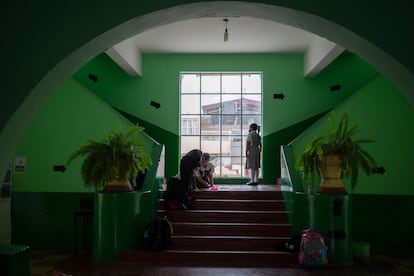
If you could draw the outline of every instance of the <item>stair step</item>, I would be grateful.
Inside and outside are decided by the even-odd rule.
[[[250,191],[216,191],[202,190],[200,191],[196,191],[192,193],[192,196],[197,199],[221,199],[254,200],[256,199],[261,200],[281,200],[283,199],[281,191],[262,191],[258,190]]]
[[[137,251],[129,251],[121,252],[117,261],[123,262],[146,263],[151,263],[159,265],[178,266],[222,266],[245,267],[288,267],[296,262],[296,255],[284,252],[274,251],[206,251],[184,250],[168,250],[164,251],[153,252]]]
[[[200,190],[192,192],[192,196],[195,200],[194,209],[190,210],[164,210],[164,200],[159,200],[158,216],[162,217],[166,216],[171,221],[173,229],[169,250],[155,252],[135,251],[121,252],[118,260],[128,262],[149,263],[158,265],[201,266],[272,267],[286,267],[296,263],[297,259],[296,255],[276,250],[279,243],[290,238],[290,226],[284,200],[280,189],[272,185],[261,185],[253,187],[245,185],[218,185],[218,191]]]
[[[282,211],[286,210],[285,201],[272,199],[270,200],[258,200],[260,199],[252,200],[224,199],[211,199],[197,198],[193,209],[200,210],[235,210],[248,211],[269,210]],[[159,202],[160,209],[164,209],[164,199],[160,199]]]
[[[271,200],[246,200],[223,199],[206,199],[200,198],[196,200],[195,207],[198,210],[249,210],[253,211],[260,210],[281,210],[281,211],[285,210],[285,202],[282,200],[271,199]]]
[[[234,251],[242,251],[256,250],[265,251],[274,251],[279,243],[284,240],[289,239],[289,237],[268,237],[246,236],[200,236],[178,235],[173,235],[171,239],[170,249],[179,250],[219,250],[223,251],[227,250]]]
[[[220,236],[290,236],[290,224],[260,223],[200,223],[178,222],[172,222],[173,230],[175,235],[198,235],[205,236],[203,235]]]
[[[279,222],[286,222],[288,218],[287,211],[249,211],[227,210],[201,210],[171,211],[167,211],[159,210],[158,215],[162,217],[166,216],[170,221],[177,222],[226,222],[231,223],[235,222],[246,223],[250,223],[259,222],[257,223],[272,222],[276,223]]]

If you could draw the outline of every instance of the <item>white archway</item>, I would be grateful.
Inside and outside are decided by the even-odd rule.
[[[103,52],[110,47],[132,36],[158,26],[192,18],[209,17],[219,17],[246,16],[274,21],[305,30],[326,38],[340,45],[363,58],[393,83],[414,107],[414,75],[409,70],[384,51],[363,38],[337,24],[314,15],[296,10],[270,5],[255,3],[218,1],[216,2],[202,2],[183,5],[161,10],[137,17],[113,28],[92,40],[79,49],[75,49],[71,54],[64,58],[51,70],[41,80],[25,99],[7,123],[0,135],[0,152],[2,156],[0,160],[0,172],[6,170],[8,163],[26,129],[30,125],[31,120],[42,107],[48,98],[66,79],[70,78],[72,74],[93,57]]]

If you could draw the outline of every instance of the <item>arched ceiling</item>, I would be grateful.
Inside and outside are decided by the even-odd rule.
[[[0,171],[4,171],[26,129],[30,124],[32,119],[55,90],[78,69],[93,57],[118,44],[136,35],[158,27],[176,22],[200,18],[249,17],[276,22],[314,33],[331,41],[362,57],[397,87],[410,103],[414,106],[414,73],[402,64],[401,53],[395,51],[391,54],[349,29],[335,23],[347,18],[350,27],[368,36],[373,32],[374,24],[389,24],[389,17],[378,15],[371,8],[363,12],[353,9],[364,3],[360,1],[346,2],[346,9],[334,10],[338,20],[330,14],[335,8],[330,9],[321,4],[317,7],[312,3],[303,0],[302,11],[300,3],[291,3],[287,1],[280,1],[292,9],[277,6],[278,1],[267,1],[276,5],[248,2],[226,1],[212,1],[178,5],[163,9],[167,4],[156,2],[147,5],[137,1],[124,1],[122,6],[117,2],[116,11],[111,10],[113,16],[107,16],[107,5],[97,5],[80,1],[71,1],[69,5],[61,3],[55,5],[50,2],[50,6],[34,5],[21,7],[15,3],[12,10],[4,10],[6,22],[5,28],[9,31],[5,37],[13,40],[2,46],[2,53],[7,70],[3,70],[2,79],[6,93],[10,93],[9,97],[3,96],[0,141]],[[379,34],[381,39],[389,37],[400,38],[402,44],[404,36],[390,30],[396,30],[393,26],[388,32]],[[401,28],[407,28],[402,22],[412,20],[407,11],[400,8],[403,12],[403,20],[395,18]],[[331,21],[303,10],[316,11],[335,21]],[[95,28],[89,28],[88,24],[97,25],[107,31],[102,33]],[[326,6],[333,5],[331,1],[325,1]],[[387,5],[380,5],[385,13]],[[371,38],[379,38],[375,33]],[[382,43],[383,48],[389,45]],[[130,17],[135,13],[136,17]]]

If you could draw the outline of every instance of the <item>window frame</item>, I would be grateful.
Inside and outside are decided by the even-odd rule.
[[[219,154],[209,152],[213,159],[221,162],[222,166],[216,167],[216,177],[225,178],[233,178],[248,177],[248,172],[244,169],[245,159],[244,152],[248,129],[247,119],[248,117],[263,128],[263,72],[254,71],[226,72],[184,72],[180,72],[179,81],[180,124],[179,128],[180,140],[179,150],[181,158],[188,151],[194,148],[197,144],[196,140],[190,141],[188,138],[191,137],[198,137],[198,146],[201,150],[208,151],[202,146],[207,144],[206,140],[215,143],[219,142]],[[183,133],[183,122],[187,117],[199,117],[199,128],[198,133],[194,133],[188,134],[188,128],[186,133]],[[259,79],[260,83],[257,91],[244,92],[247,82],[245,76],[253,76]],[[231,78],[239,78],[240,82],[239,87],[239,91],[232,90],[231,84],[227,86],[228,91],[223,91],[223,76]],[[223,168],[229,159],[231,165],[235,159],[238,159],[236,167],[239,167],[235,176],[223,175]],[[193,75],[194,78],[198,78],[198,81],[192,81],[183,93],[183,80],[186,75]],[[183,111],[183,102],[187,99],[194,99],[190,102],[196,102],[190,108]],[[214,78],[219,76],[219,91],[214,91],[218,86],[217,82],[208,85],[207,78]],[[220,97],[219,103],[206,104],[209,98],[211,100],[216,96]],[[223,121],[229,122],[234,119],[234,125],[240,126],[240,128],[228,129],[231,124],[224,124]],[[228,103],[234,111],[230,112],[224,111],[223,103]],[[230,154],[223,153],[223,145],[230,148]],[[233,154],[232,150],[233,146],[238,147],[238,155]],[[218,129],[207,129],[206,126],[211,127],[218,123]],[[187,148],[183,145],[183,141],[189,141],[189,146]],[[252,110],[259,110],[259,112],[249,113],[249,107]],[[223,98],[233,99],[233,103],[230,101],[223,101]],[[210,119],[210,125],[202,124]],[[238,130],[239,134],[233,133],[233,130]],[[253,98],[259,96],[260,100],[258,101]],[[188,110],[194,110],[197,112],[188,112]],[[203,80],[205,84],[208,87],[203,87]],[[254,90],[255,85],[250,84]]]

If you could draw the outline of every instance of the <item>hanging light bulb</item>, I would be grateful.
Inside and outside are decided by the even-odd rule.
[[[227,27],[228,23],[229,20],[227,19],[223,19],[223,22],[224,20],[226,26],[224,34],[224,40],[225,42],[228,41],[228,35],[229,37],[228,32],[228,31]]]

